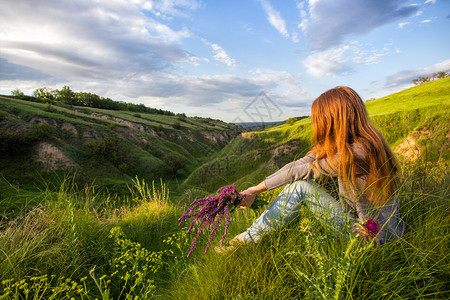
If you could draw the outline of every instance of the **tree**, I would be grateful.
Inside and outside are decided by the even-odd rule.
[[[24,96],[24,93],[19,90],[20,89],[16,89],[12,91],[11,90],[11,95],[15,97],[18,97],[19,98]]]
[[[420,76],[416,79],[412,80],[412,83],[415,85],[420,85],[425,83],[431,81],[431,78],[429,77],[424,76]]]
[[[74,94],[77,99],[77,105],[89,107],[98,107],[100,104],[101,100],[99,96],[95,94],[84,92],[78,92]]]
[[[450,74],[450,72],[443,71],[439,71],[441,72],[433,73],[432,76],[420,76],[417,78],[412,80],[412,83],[415,85],[420,85],[424,83],[428,82],[432,80],[440,79],[448,77]]]
[[[441,71],[437,73],[437,78],[440,79],[447,77],[449,75],[448,73],[444,71]]]
[[[167,169],[167,170],[171,175],[175,175],[176,176],[179,170],[185,169],[187,165],[187,159],[183,156],[172,153],[166,153],[162,158],[162,160],[166,163]]]
[[[187,116],[183,113],[180,113],[176,114],[178,120],[183,122],[187,122],[186,121]]]
[[[57,97],[57,101],[71,105],[76,105],[77,103],[77,99],[75,93],[71,90],[69,86],[64,86],[62,90],[56,90]]]
[[[33,96],[37,98],[53,100],[55,99],[55,94],[57,92],[53,90],[53,89],[45,87],[44,87],[37,89],[33,92]]]

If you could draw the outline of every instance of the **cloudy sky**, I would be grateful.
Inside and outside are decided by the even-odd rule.
[[[293,116],[309,115],[311,102],[324,91],[338,85],[346,85],[355,89],[364,100],[384,96],[411,86],[412,79],[439,71],[450,71],[450,0],[250,0],[216,1],[212,0],[2,0],[0,4],[0,94],[10,94],[12,90],[19,89],[30,96],[35,89],[44,86],[60,90],[65,84],[75,91],[93,92],[101,96],[195,116],[209,117],[230,122],[239,120],[252,121],[255,109],[265,121],[283,120]]]

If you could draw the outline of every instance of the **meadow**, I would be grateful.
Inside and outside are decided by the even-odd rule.
[[[337,239],[332,230],[314,219],[306,207],[289,226],[264,237],[259,243],[241,246],[229,253],[219,255],[211,249],[204,255],[207,237],[202,235],[191,256],[187,258],[193,235],[186,233],[188,225],[178,226],[178,220],[190,202],[228,184],[237,183],[240,190],[256,183],[278,167],[275,161],[287,162],[305,153],[310,145],[310,119],[303,119],[291,124],[283,124],[263,131],[243,133],[194,169],[178,186],[174,196],[163,180],[149,180],[136,176],[130,180],[127,193],[118,195],[92,184],[79,185],[73,177],[65,176],[43,183],[43,188],[29,193],[3,176],[1,184],[9,186],[8,194],[1,197],[3,211],[0,226],[0,299],[292,299],[450,299],[449,212],[448,101],[450,82],[447,78],[379,99],[366,103],[373,121],[385,135],[401,159],[402,169],[399,191],[402,216],[406,224],[405,234],[400,240],[379,246],[359,240],[349,231]],[[264,207],[253,210],[236,210],[232,215],[227,240],[245,229],[263,211]],[[30,203],[13,214],[8,214],[8,202],[14,202],[19,197],[21,203]],[[276,196],[277,190],[261,194],[260,200],[269,202]],[[407,105],[403,102],[414,93],[419,94],[416,104]],[[212,246],[219,244],[220,234],[216,234]],[[390,107],[388,113],[383,106]]]

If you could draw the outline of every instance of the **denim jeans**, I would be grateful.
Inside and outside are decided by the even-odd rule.
[[[253,242],[258,242],[262,235],[278,229],[292,220],[298,213],[300,208],[303,203],[307,206],[318,220],[332,225],[337,231],[348,217],[340,203],[330,195],[319,185],[313,182],[307,181],[297,181],[293,183],[286,185],[282,191],[263,213],[253,223],[242,237],[246,243]]]

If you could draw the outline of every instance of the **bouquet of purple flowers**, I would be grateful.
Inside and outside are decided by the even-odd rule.
[[[224,216],[226,221],[225,228],[221,241],[221,247],[228,230],[230,219],[230,212],[234,210],[245,197],[245,195],[240,194],[236,189],[236,184],[220,188],[216,193],[216,195],[209,195],[203,198],[198,199],[192,202],[189,207],[179,219],[179,225],[180,225],[189,218],[193,218],[193,219],[187,232],[189,232],[193,229],[195,224],[198,226],[196,235],[192,243],[189,251],[186,257],[189,257],[195,246],[199,237],[205,229],[210,230],[209,239],[204,253],[206,254],[209,248],[214,235],[218,228],[220,222]]]

